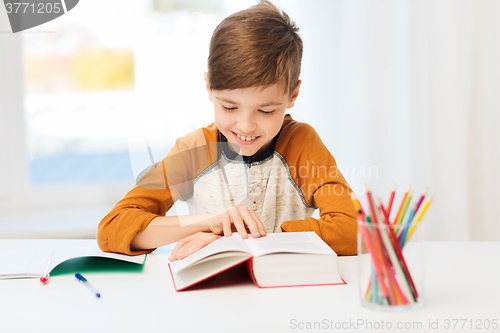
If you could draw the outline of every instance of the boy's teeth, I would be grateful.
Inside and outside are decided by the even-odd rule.
[[[236,134],[238,138],[239,138],[243,141],[250,141],[255,139],[257,137],[248,137],[242,136],[238,134]]]

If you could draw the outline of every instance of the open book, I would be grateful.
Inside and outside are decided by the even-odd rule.
[[[314,232],[295,232],[291,233],[272,233],[260,238],[253,238],[243,239],[239,234],[234,233],[229,237],[222,237],[186,258],[169,263],[169,267],[171,272],[176,290],[180,291],[198,283],[239,264],[246,262],[248,268],[255,284],[260,287],[275,287],[338,284],[345,283],[338,273],[336,253]]]
[[[28,239],[24,240],[22,248],[19,248],[19,240],[13,240],[5,239],[0,241],[0,279],[17,278],[39,278],[43,276],[47,270],[48,274],[58,265],[71,259],[89,257],[109,258],[143,265],[146,255],[131,256],[113,253],[106,253],[99,249],[96,240],[84,240],[80,239],[68,240],[57,239],[55,240],[40,240]]]

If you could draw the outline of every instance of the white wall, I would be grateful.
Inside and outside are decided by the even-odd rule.
[[[391,187],[396,183],[400,197],[409,184],[417,196],[427,185],[435,198],[425,218],[427,238],[431,240],[500,240],[500,228],[496,218],[497,208],[500,204],[499,182],[500,124],[500,25],[497,19],[500,8],[500,1],[339,1],[315,0],[311,1],[277,1],[298,23],[304,42],[303,83],[301,95],[292,113],[299,119],[311,123],[317,130],[343,169],[353,189],[360,195],[361,184],[368,183],[386,201]],[[352,173],[352,169],[360,171],[375,167],[378,172]]]
[[[20,36],[9,33],[10,27],[6,12],[0,10],[0,54],[0,163],[0,202],[6,200],[8,196],[26,186],[26,178],[27,170],[24,153],[24,122],[22,98],[23,98],[23,81],[21,43]]]

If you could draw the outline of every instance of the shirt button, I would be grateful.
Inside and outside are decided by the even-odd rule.
[[[258,209],[258,205],[254,202],[251,206],[252,210],[256,211]]]

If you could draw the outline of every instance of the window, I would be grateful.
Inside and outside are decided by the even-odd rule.
[[[40,224],[52,225],[54,229],[71,226],[95,231],[95,227],[103,214],[133,186],[135,177],[151,163],[148,146],[155,161],[160,160],[171,147],[176,138],[190,131],[213,122],[212,107],[206,95],[203,74],[206,69],[209,39],[215,26],[228,14],[252,5],[255,1],[144,0],[82,1],[68,13],[41,26],[16,34],[1,34],[0,58],[2,75],[0,81],[0,150],[3,156],[0,160],[0,228],[27,232],[40,230]],[[82,223],[75,222],[78,207],[88,213]],[[68,211],[57,224],[51,222],[62,209]],[[8,18],[0,16],[2,30],[8,30]]]
[[[79,3],[78,9],[43,26],[46,33],[23,33],[23,50],[25,74],[25,94],[24,98],[30,180],[33,185],[121,181],[130,180],[151,162],[146,152],[148,146],[152,148],[154,161],[161,159],[177,137],[211,122],[212,117],[204,92],[203,73],[206,69],[209,39],[214,28],[230,9],[223,2],[155,0],[151,1],[132,1]]]

